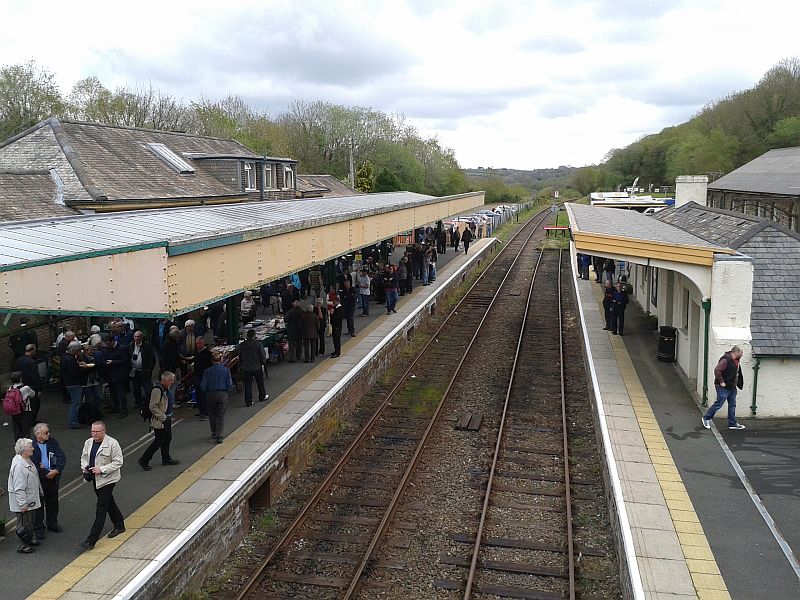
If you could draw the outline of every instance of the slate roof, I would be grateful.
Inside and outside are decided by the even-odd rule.
[[[700,205],[691,202],[679,208],[672,208],[656,213],[652,218],[673,225],[716,244],[723,244],[753,258],[754,274],[751,322],[752,344],[754,354],[762,356],[800,356],[800,235],[773,221],[750,215]]]
[[[654,221],[651,217],[633,210],[594,207],[570,202],[569,206],[575,218],[578,232],[617,236],[673,244],[681,244],[706,248],[712,248],[720,245],[692,234],[686,230],[664,222]]]
[[[14,172],[0,171],[0,221],[15,221],[73,215],[79,214],[74,210],[57,202],[58,191],[54,180],[48,171],[20,171]]]
[[[341,182],[335,177],[331,175],[321,175],[299,174],[296,176],[297,190],[303,194],[312,195],[316,197],[342,197],[358,195],[362,193]]]
[[[15,169],[57,169],[65,184],[66,202],[117,201],[204,198],[245,196],[237,181],[226,183],[212,176],[205,160],[191,160],[191,154],[258,160],[263,158],[236,141],[187,134],[58,119],[53,117],[0,144],[0,168]],[[147,143],[161,143],[196,168],[196,173],[183,176],[169,167],[147,147]]]
[[[795,196],[800,196],[800,147],[792,147],[771,150],[740,167],[708,185],[708,190],[723,190]]]

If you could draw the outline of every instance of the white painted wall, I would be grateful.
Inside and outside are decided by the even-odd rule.
[[[708,178],[707,176],[691,176],[685,175],[676,177],[675,196],[675,206],[680,207],[692,201],[702,206],[706,205]]]
[[[797,417],[800,413],[800,404],[797,400],[798,391],[800,387],[800,359],[794,358],[772,358],[761,360],[758,380],[757,399],[757,417]],[[741,395],[737,397],[737,414],[749,416],[749,410],[743,410],[752,403],[752,393],[746,396]]]

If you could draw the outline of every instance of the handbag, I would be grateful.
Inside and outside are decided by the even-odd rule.
[[[30,545],[34,540],[32,531],[23,525],[19,525],[16,529],[16,534],[18,538],[22,543],[26,545]]]
[[[329,324],[327,324],[325,332],[327,337],[331,337],[332,335],[332,326],[329,322]]]

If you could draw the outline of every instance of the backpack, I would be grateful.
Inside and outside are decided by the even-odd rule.
[[[20,414],[23,409],[23,398],[19,388],[12,386],[6,392],[3,399],[3,405],[2,405],[4,414],[8,416],[15,416]]]
[[[153,389],[157,388],[161,390],[162,397],[166,392],[160,384],[154,384],[148,391],[148,393],[145,399],[143,399],[143,404],[139,412],[144,421],[149,423],[153,416],[149,406],[151,396]]]

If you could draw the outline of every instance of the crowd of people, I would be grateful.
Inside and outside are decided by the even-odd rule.
[[[625,311],[629,301],[625,282],[622,277],[616,279],[616,265],[613,259],[593,256],[585,254],[577,254],[579,278],[589,280],[591,265],[595,273],[595,281],[603,286],[603,302],[605,327],[603,329],[609,331],[614,335],[624,335]]]

